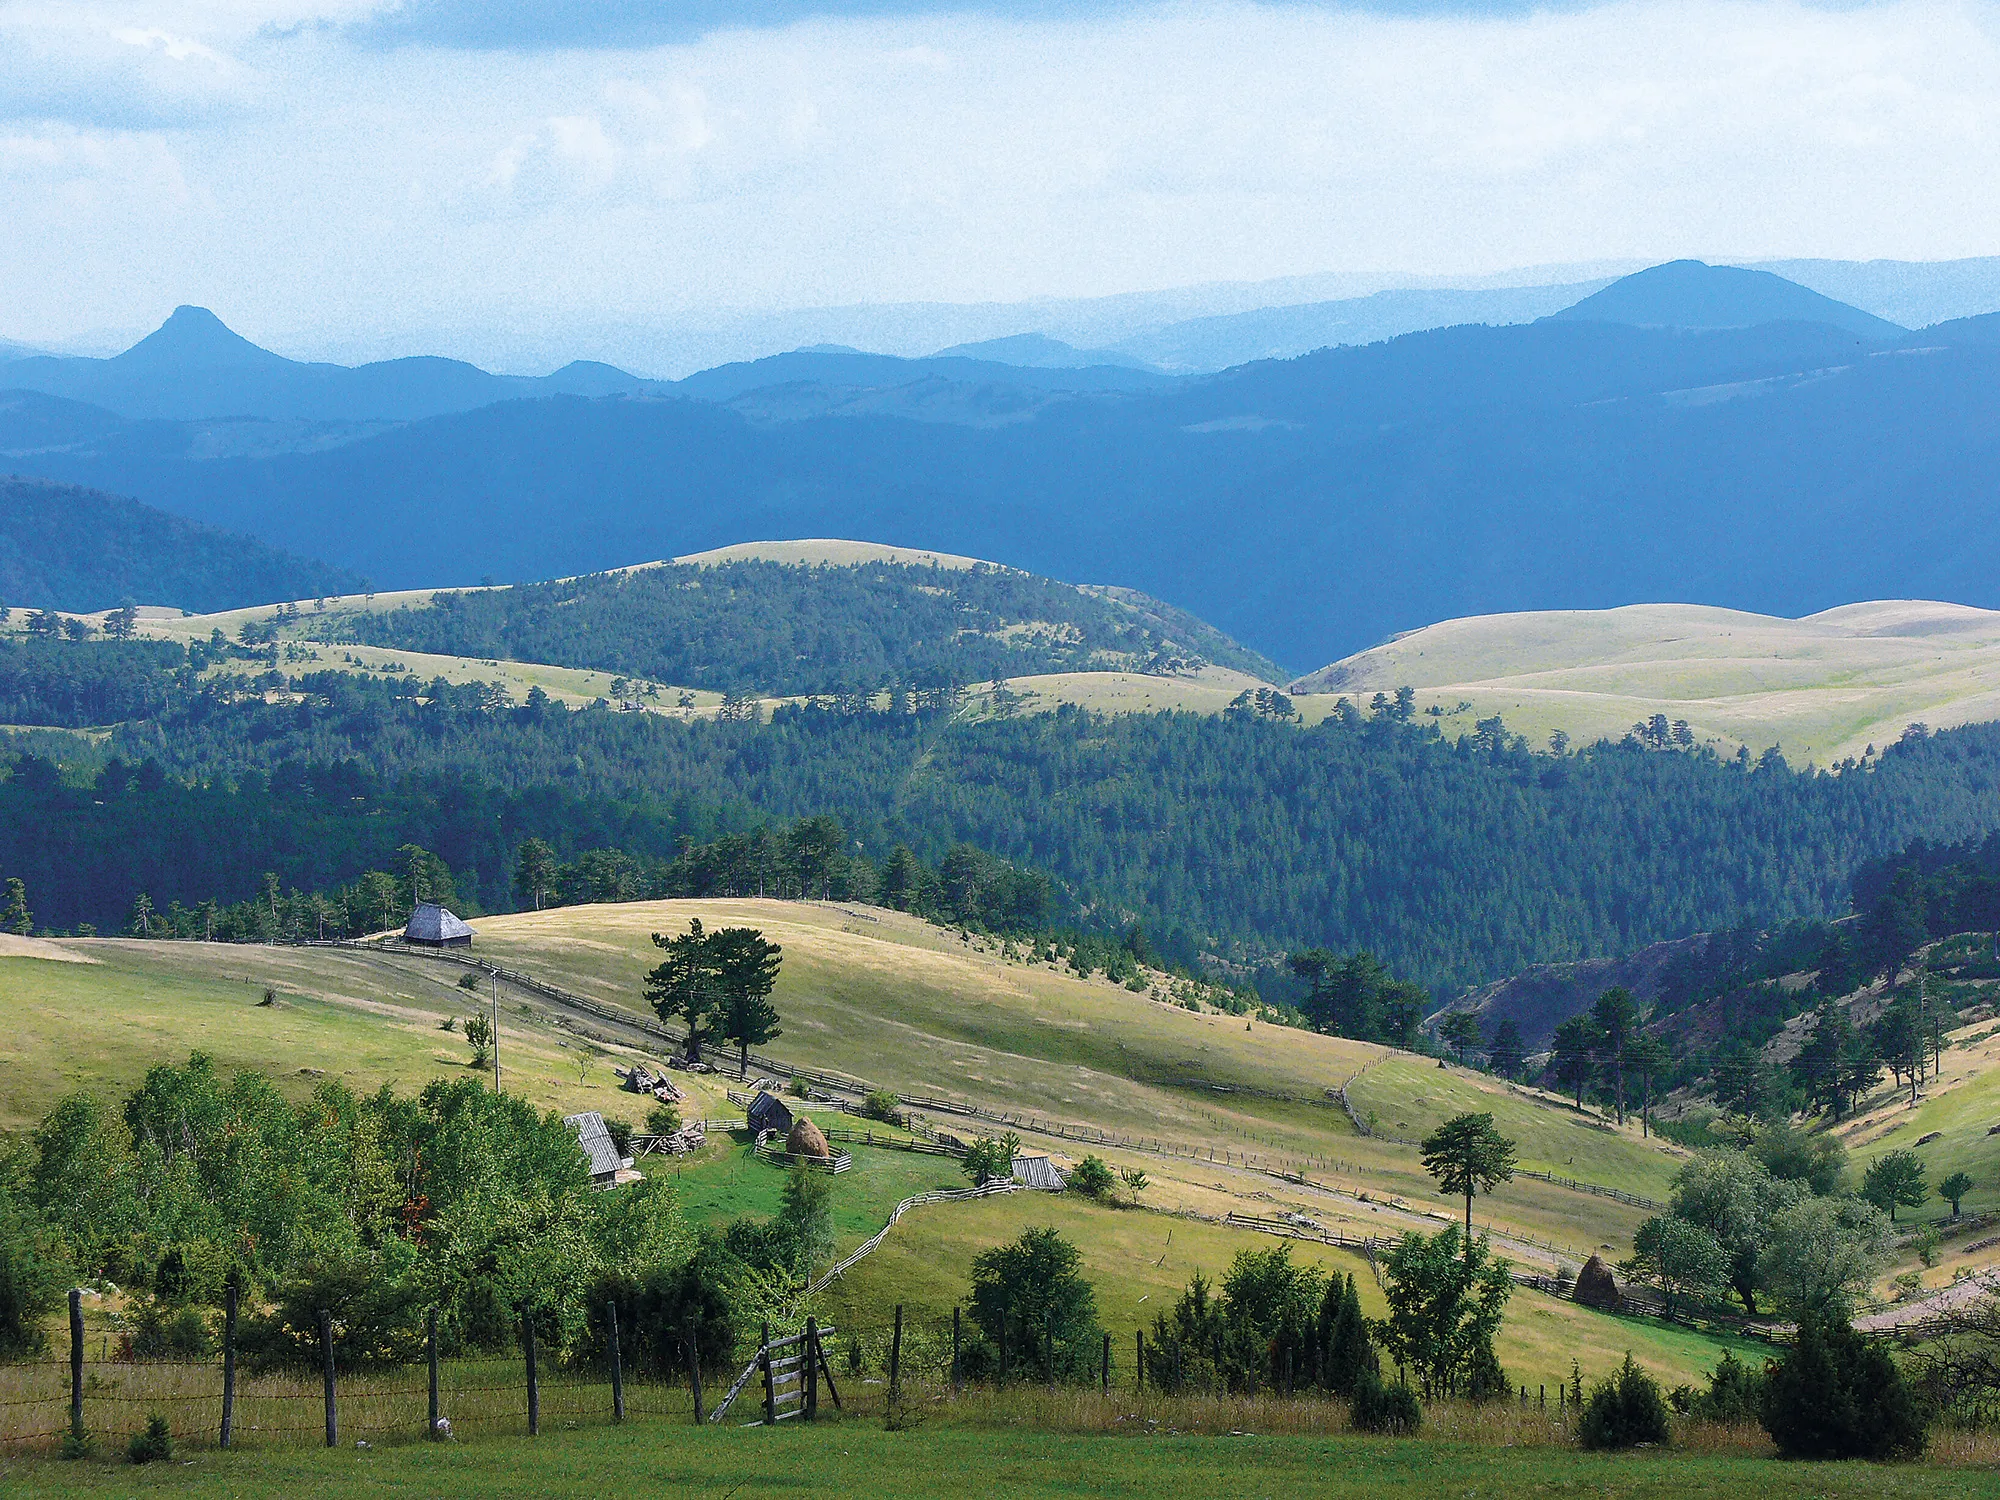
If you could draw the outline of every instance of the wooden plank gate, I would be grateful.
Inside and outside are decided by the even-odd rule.
[[[824,1350],[824,1337],[837,1331],[830,1325],[823,1327],[809,1317],[803,1330],[774,1341],[765,1323],[759,1349],[709,1417],[710,1422],[720,1422],[755,1376],[762,1376],[763,1395],[761,1416],[740,1426],[772,1425],[802,1416],[811,1421],[817,1414],[819,1385],[822,1379],[837,1410],[842,1405]]]

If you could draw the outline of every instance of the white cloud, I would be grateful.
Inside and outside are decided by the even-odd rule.
[[[1344,268],[1443,274],[1567,260],[1695,254],[1943,257],[2000,251],[2000,50],[1990,6],[1965,0],[1909,0],[1827,11],[1778,0],[1620,0],[1563,13],[1406,16],[1199,2],[1046,21],[939,15],[731,32],[672,47],[505,52],[359,47],[312,21],[334,4],[0,6],[0,118],[146,139],[178,165],[183,194],[153,233],[157,262],[192,283],[169,293],[127,263],[128,211],[101,198],[25,187],[62,264],[88,268],[86,305],[35,282],[31,263],[0,259],[0,299],[24,320],[0,335],[60,335],[62,322],[143,321],[206,286],[226,286],[245,326],[666,315],[687,307],[1078,294]]]

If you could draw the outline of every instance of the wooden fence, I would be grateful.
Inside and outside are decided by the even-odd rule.
[[[962,1201],[1027,1190],[1022,1184],[1010,1180],[990,1182],[980,1187],[958,1190],[942,1190],[916,1195],[898,1203],[883,1227],[807,1287],[808,1295],[824,1289],[880,1246],[900,1218],[913,1208],[933,1203]]]

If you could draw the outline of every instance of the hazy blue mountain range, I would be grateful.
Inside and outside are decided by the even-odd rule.
[[[1700,332],[1556,319],[1523,326],[1451,328],[1134,391],[1061,395],[1012,424],[980,426],[872,413],[774,422],[704,400],[557,397],[515,401],[399,426],[310,451],[200,454],[216,425],[120,422],[84,405],[23,395],[0,414],[0,449],[9,464],[119,492],[369,575],[380,588],[548,578],[759,537],[849,536],[976,555],[1081,583],[1114,579],[1190,610],[1278,662],[1310,666],[1447,615],[1676,599],[1793,615],[1864,597],[1931,597],[2000,604],[1987,508],[2000,428],[2000,351],[1982,322],[1925,331],[1889,347],[1821,322]]]
[[[0,602],[14,609],[50,608],[82,613],[116,607],[124,598],[205,612],[278,599],[307,598],[357,589],[362,581],[351,573],[279,552],[250,537],[203,526],[120,497],[36,479],[0,476]]]
[[[546,323],[526,314],[505,326],[360,328],[342,325],[295,330],[285,345],[351,365],[408,352],[445,350],[489,369],[550,370],[587,350],[596,359],[663,378],[815,345],[835,344],[912,357],[1023,335],[1038,335],[1088,351],[1211,371],[1255,358],[1288,357],[1337,342],[1366,342],[1466,321],[1529,322],[1646,264],[1632,259],[1529,267],[1488,275],[1415,277],[1377,272],[1326,273],[1089,297],[972,304],[898,303],[773,310],[687,311],[673,317]],[[2000,309],[2000,257],[1937,262],[1791,260],[1748,263],[1900,325],[1915,328]],[[1221,321],[1239,315],[1247,319],[1241,340]],[[1481,306],[1473,294],[1519,293]]]

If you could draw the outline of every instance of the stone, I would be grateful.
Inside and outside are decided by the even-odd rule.
[[[802,1117],[796,1121],[788,1138],[787,1149],[791,1154],[825,1159],[830,1157],[831,1153],[827,1140],[818,1127],[809,1119]]]

